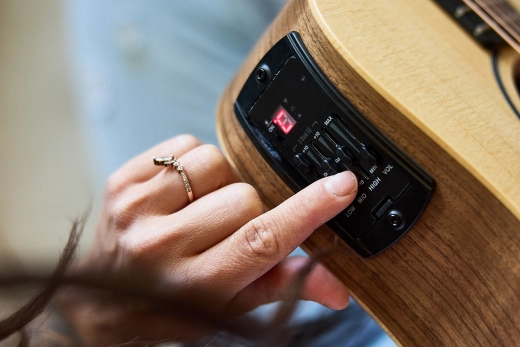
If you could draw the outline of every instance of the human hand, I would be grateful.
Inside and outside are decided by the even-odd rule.
[[[240,183],[237,175],[220,151],[212,145],[204,145],[192,136],[183,135],[162,143],[132,160],[111,176],[107,185],[103,207],[93,248],[79,266],[109,276],[127,275],[147,284],[152,292],[163,298],[174,296],[224,315],[246,312],[260,305],[280,300],[295,274],[307,264],[304,257],[285,258],[316,229],[348,206],[355,196],[357,189],[356,178],[351,173],[345,172],[320,180],[301,191],[277,207],[265,213],[256,190],[248,184]],[[160,325],[183,340],[184,327],[172,332],[170,322],[137,312],[113,300],[102,297],[74,299],[74,295],[68,295],[69,302],[81,302],[81,310],[68,309],[68,316],[74,321],[85,323],[92,302],[96,302],[96,313],[89,316],[89,325],[78,329],[89,329],[79,333],[97,337],[94,341],[108,341],[104,334],[110,325],[114,331],[124,329],[112,343],[134,338],[133,334],[145,337],[147,328],[156,335]],[[315,301],[335,309],[347,307],[349,296],[347,288],[321,265],[317,265],[310,272],[301,293],[302,299]],[[151,159],[155,156],[164,156],[173,153],[177,156],[189,180],[195,200],[190,203],[181,176],[175,169],[154,166]]]

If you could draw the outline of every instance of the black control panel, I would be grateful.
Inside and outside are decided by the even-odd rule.
[[[310,57],[298,34],[293,32],[282,39],[265,55],[247,80],[235,104],[235,114],[255,146],[279,176],[296,192],[319,179],[346,170],[351,170],[358,177],[359,189],[355,201],[328,224],[331,228],[362,256],[367,257],[380,253],[406,234],[419,218],[428,203],[434,187],[434,179],[399,149],[377,129],[338,92]]]

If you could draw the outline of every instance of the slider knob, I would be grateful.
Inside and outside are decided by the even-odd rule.
[[[349,152],[345,146],[341,146],[336,149],[335,153],[340,159],[343,164],[348,165],[352,165],[353,161],[353,157],[350,152]]]
[[[376,165],[377,161],[376,157],[364,146],[362,146],[360,150],[359,157],[359,162],[362,167],[366,170],[368,171],[375,165]]]
[[[293,162],[299,169],[301,171],[304,173],[308,173],[311,169],[312,165],[305,156],[305,155],[301,153],[297,153],[293,158]]]
[[[333,175],[339,172],[340,171],[335,164],[335,163],[332,159],[328,158],[327,158],[323,160],[321,164],[321,168],[327,173],[327,176]]]

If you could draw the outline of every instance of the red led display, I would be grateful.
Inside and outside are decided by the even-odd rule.
[[[296,120],[282,107],[280,107],[274,115],[272,121],[275,124],[286,134],[288,134],[296,124]]]

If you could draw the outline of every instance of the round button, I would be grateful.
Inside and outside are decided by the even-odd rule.
[[[264,84],[268,82],[270,77],[270,73],[269,68],[267,65],[264,64],[257,69],[255,74],[256,80],[259,84]]]
[[[388,226],[393,227],[391,228],[397,229],[402,226],[403,223],[402,214],[396,211],[390,211],[387,216],[387,222]]]

